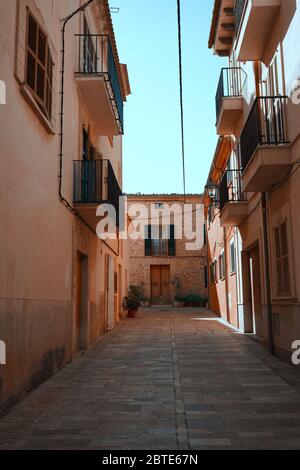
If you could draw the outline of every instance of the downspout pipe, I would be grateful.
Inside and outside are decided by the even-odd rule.
[[[68,210],[74,214],[86,227],[96,235],[97,235],[96,231],[90,226],[72,206],[70,202],[63,196],[62,191],[63,162],[63,158],[64,132],[64,95],[65,73],[65,37],[66,27],[69,21],[75,16],[79,13],[85,10],[89,5],[96,0],[89,0],[82,5],[69,15],[61,21],[63,22],[61,33],[62,37],[61,62],[61,78],[60,101],[60,110],[59,114],[60,118],[60,131],[59,135],[60,139],[59,162],[59,172],[58,176],[59,184],[59,189],[58,193],[59,199],[65,206]],[[103,240],[101,241],[117,256],[119,256],[119,236],[118,239],[118,251],[114,250],[110,245]]]
[[[59,199],[70,211],[75,212],[72,206],[62,194],[62,183],[63,161],[63,152],[64,134],[63,130],[64,126],[64,94],[65,60],[65,35],[66,27],[69,21],[76,15],[87,8],[94,0],[89,0],[77,9],[72,13],[62,20],[63,24],[61,32],[62,36],[61,64],[61,79],[60,102],[60,134],[59,132],[60,140],[59,167],[59,173],[58,177],[59,181]]]
[[[264,252],[265,274],[266,289],[267,311],[268,326],[269,348],[271,354],[274,354],[273,324],[273,314],[271,292],[271,287],[270,270],[269,268],[270,264],[270,260],[268,238],[268,225],[267,206],[267,202],[266,193],[262,193],[262,204],[263,226],[263,232]]]

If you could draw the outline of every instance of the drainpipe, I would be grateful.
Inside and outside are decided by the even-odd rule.
[[[266,193],[262,193],[262,201],[263,223],[263,230],[264,252],[265,275],[266,289],[267,311],[268,328],[269,344],[269,349],[272,354],[274,354],[273,326],[273,316],[272,305],[271,292],[270,269],[270,262],[269,264],[270,258],[269,254],[268,233],[268,227],[267,204]]]
[[[61,63],[61,78],[60,101],[60,110],[59,114],[60,118],[60,131],[59,135],[60,139],[60,151],[58,156],[59,158],[59,172],[58,176],[59,182],[59,189],[58,193],[59,199],[65,206],[68,210],[74,214],[90,231],[97,235],[96,232],[81,216],[72,206],[70,202],[63,196],[62,191],[63,162],[63,155],[64,132],[63,133],[64,125],[64,94],[65,60],[65,37],[66,27],[69,21],[79,13],[86,10],[85,9],[96,0],[88,0],[88,1],[75,10],[75,11],[62,20],[63,24],[61,32],[62,36]],[[118,242],[118,251],[114,250],[110,245],[103,240],[101,241],[117,256],[119,256],[120,246],[119,236],[117,236]]]

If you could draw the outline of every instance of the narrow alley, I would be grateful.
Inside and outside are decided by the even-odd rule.
[[[257,342],[226,327],[215,317],[204,310],[167,310],[140,312],[135,319],[124,320],[110,333],[104,336],[87,352],[79,357],[13,407],[0,420],[0,449],[193,449],[300,449],[300,372],[271,355]]]

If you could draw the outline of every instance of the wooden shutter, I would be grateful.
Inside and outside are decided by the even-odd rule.
[[[206,224],[203,224],[203,242],[205,246],[207,242],[206,226]]]
[[[275,230],[275,245],[276,257],[277,279],[277,289],[279,295],[286,294],[290,294],[290,281],[289,258],[288,242],[287,225],[287,220],[278,226]]]
[[[204,267],[204,280],[205,288],[209,287],[208,286],[208,270],[206,264]]]
[[[170,227],[170,236],[168,242],[168,256],[176,256],[176,249],[175,232],[175,227],[176,226],[172,225]]]
[[[151,248],[152,244],[151,235],[151,225],[149,225],[145,227],[146,232],[145,245],[145,256],[149,256],[148,257],[152,255],[152,251]]]
[[[47,36],[33,16],[28,12],[27,28],[26,59],[26,82],[33,92],[35,99],[43,113],[49,118],[51,118],[52,112],[52,99],[53,91],[52,87],[53,77],[53,63]]]
[[[89,139],[87,131],[84,129],[83,128],[83,133],[82,150],[82,157],[85,161],[86,160],[88,159],[89,147]]]
[[[28,33],[27,46],[28,44],[27,51],[27,61],[26,82],[34,92],[35,91],[36,85],[36,62],[35,57],[37,50],[37,39],[38,27],[36,22],[30,14],[28,17]]]

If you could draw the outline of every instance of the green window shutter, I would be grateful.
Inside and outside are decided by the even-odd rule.
[[[146,234],[145,241],[145,256],[149,256],[148,257],[152,255],[151,250],[152,252],[151,247],[152,243],[151,236],[151,225],[149,225],[145,227]]]
[[[168,256],[176,256],[176,249],[175,232],[175,227],[176,226],[172,225],[170,227],[170,237],[168,241]]]

